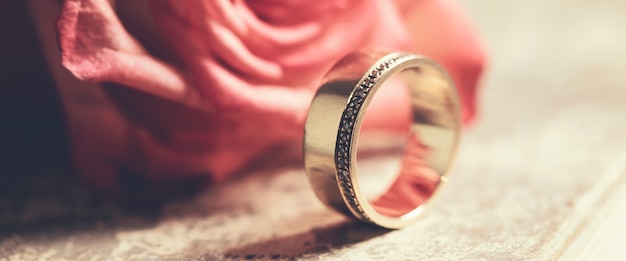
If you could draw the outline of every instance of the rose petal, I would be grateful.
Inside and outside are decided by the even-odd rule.
[[[173,178],[208,174],[219,180],[227,177],[278,144],[300,144],[305,116],[312,96],[325,72],[339,59],[348,53],[366,47],[391,50],[409,50],[431,56],[447,68],[458,86],[466,121],[473,117],[475,85],[482,68],[483,55],[465,21],[452,3],[438,0],[406,1],[398,9],[395,2],[383,0],[305,1],[250,0],[180,1],[149,1],[148,5],[161,34],[175,51],[172,65],[154,57],[126,30],[113,10],[112,1],[100,0],[66,0],[57,26],[63,55],[63,63],[77,78],[97,82],[111,82],[135,88],[141,92],[120,88],[106,88],[107,96],[117,106],[109,109],[127,123],[124,144],[114,144],[127,150],[107,166],[91,166],[94,173],[128,169],[151,181],[165,182]],[[382,98],[379,114],[372,112],[373,123],[364,125],[364,130],[380,128],[404,130],[409,111],[389,115],[389,110],[398,111],[397,97],[407,95],[400,89],[392,90],[391,94]],[[81,144],[85,149],[112,146],[93,137],[89,144]],[[89,170],[90,158],[76,156],[83,161],[84,170]]]
[[[422,1],[405,1],[400,5],[407,29],[413,40],[411,51],[429,56],[439,62],[449,73],[456,84],[462,107],[462,118],[465,123],[470,123],[475,116],[476,104],[476,95],[478,83],[485,61],[485,54],[469,22],[456,2],[445,0],[424,0]]]
[[[145,50],[124,28],[114,11],[109,0],[66,0],[64,4],[57,26],[60,46],[62,50],[62,64],[79,79],[95,82],[105,81],[118,83],[160,96],[176,100],[190,99],[194,92],[188,88],[181,73],[173,67],[158,60],[149,55]]]

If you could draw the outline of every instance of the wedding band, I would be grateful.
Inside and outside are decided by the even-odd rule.
[[[414,221],[422,215],[427,206],[447,180],[447,176],[456,153],[460,136],[460,120],[459,105],[454,85],[445,71],[433,61],[422,56],[408,53],[379,54],[375,53],[353,53],[338,62],[325,77],[313,100],[305,123],[304,142],[304,156],[305,168],[309,182],[319,199],[329,207],[349,216],[353,216],[360,220],[388,228],[400,228]],[[368,200],[363,194],[359,185],[356,166],[357,144],[362,123],[371,100],[383,83],[392,75],[403,77],[410,94],[412,116],[409,139],[404,149],[401,171],[387,191],[377,198]],[[389,113],[393,113],[393,108],[389,108]]]

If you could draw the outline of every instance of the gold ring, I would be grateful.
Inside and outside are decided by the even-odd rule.
[[[339,61],[325,77],[313,100],[305,123],[304,144],[304,161],[308,179],[319,199],[325,204],[341,213],[383,227],[395,229],[403,227],[419,218],[447,179],[448,174],[457,150],[460,137],[460,121],[459,104],[454,85],[445,71],[433,61],[420,55],[396,52],[388,54],[376,53],[353,53]],[[380,197],[368,200],[362,193],[356,171],[357,144],[362,122],[372,98],[383,83],[392,75],[402,76],[409,90],[412,112],[412,118],[408,142],[404,149],[401,171],[390,187]]]

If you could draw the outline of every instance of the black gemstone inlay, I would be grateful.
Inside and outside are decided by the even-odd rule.
[[[357,97],[361,97],[362,98],[366,97],[367,94],[364,89],[360,88],[356,90],[355,94]]]
[[[344,110],[337,135],[335,154],[335,166],[338,175],[337,179],[340,183],[340,190],[347,200],[351,208],[359,213],[364,217],[369,219],[356,199],[350,177],[350,151],[353,129],[360,109],[371,90],[385,70],[389,68],[399,60],[407,56],[403,54],[382,62],[371,70],[361,83],[357,84],[354,89],[351,96],[352,97]]]
[[[341,133],[340,136],[340,142],[342,145],[346,145],[348,143],[349,139],[348,134],[344,133]]]

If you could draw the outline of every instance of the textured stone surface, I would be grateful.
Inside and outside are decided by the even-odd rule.
[[[482,117],[465,137],[457,166],[450,183],[427,216],[412,226],[396,231],[388,231],[351,222],[320,205],[308,186],[301,166],[278,166],[269,161],[263,167],[221,186],[211,188],[191,199],[172,201],[152,212],[129,210],[106,200],[97,200],[66,177],[41,175],[29,178],[18,184],[4,184],[0,199],[0,260],[211,260],[244,259],[364,260],[372,259],[415,260],[544,260],[558,257],[568,244],[623,183],[626,146],[626,78],[622,75],[626,64],[626,39],[623,29],[626,24],[626,3],[619,1],[474,1],[465,2],[491,50],[491,68],[485,78],[482,96]],[[363,166],[374,172],[386,169],[387,160],[372,158]]]

